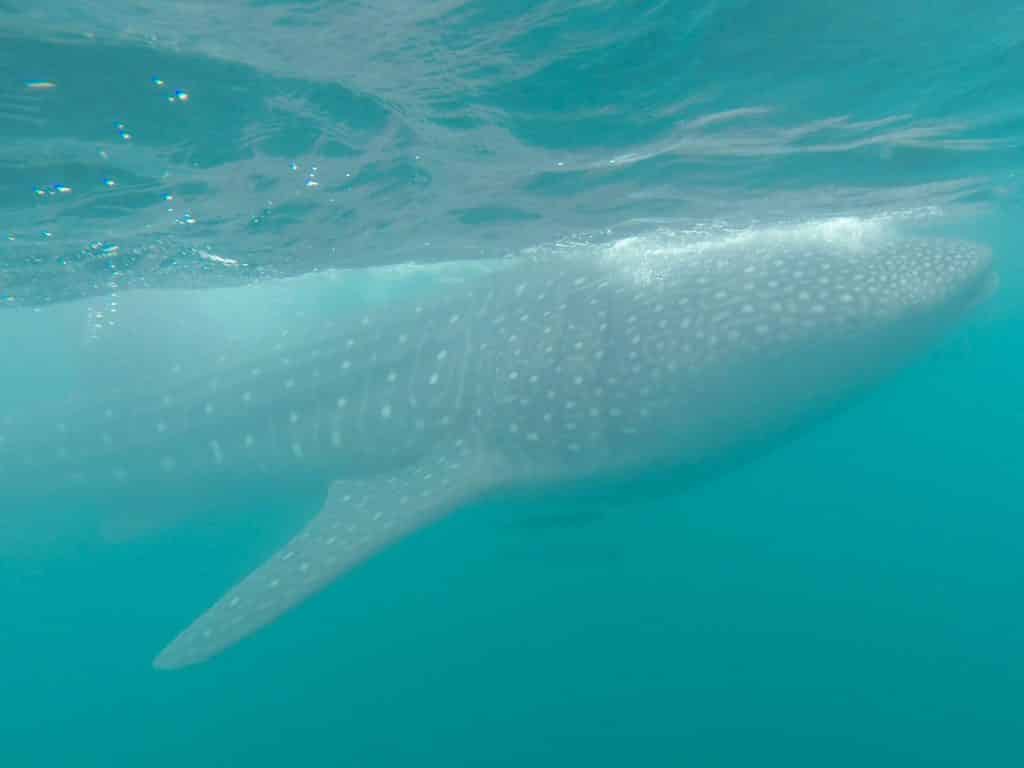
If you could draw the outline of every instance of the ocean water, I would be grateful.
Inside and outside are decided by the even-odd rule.
[[[132,377],[151,380],[172,355],[208,362],[237,345],[259,346],[283,328],[302,333],[327,315],[345,322],[355,308],[446,289],[429,265],[494,257],[595,251],[628,241],[639,250],[788,235],[833,244],[917,234],[967,238],[993,249],[1000,289],[939,345],[838,414],[749,464],[672,494],[599,508],[562,501],[495,504],[451,517],[386,551],[264,631],[206,664],[170,673],[151,669],[152,657],[191,619],[278,546],[316,509],[315,495],[294,487],[196,489],[168,520],[149,510],[49,502],[46,486],[30,510],[0,497],[0,758],[2,766],[549,765],[1022,766],[1024,639],[1019,433],[1024,425],[1024,270],[1019,261],[1024,239],[1024,6],[1014,2],[660,2],[459,0],[147,2],[0,2],[0,415],[42,419],[62,397],[92,398]]]

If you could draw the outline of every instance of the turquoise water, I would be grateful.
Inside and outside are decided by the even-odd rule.
[[[93,509],[0,510],[0,761],[9,766],[446,765],[556,765],[1021,766],[1024,524],[1019,518],[1022,328],[1024,11],[1016,2],[794,2],[780,8],[752,2],[307,2],[43,3],[26,10],[0,0],[0,303],[0,412],[29,409],[53,393],[104,382],[102,358],[79,380],[69,374],[145,316],[120,313],[135,288],[152,291],[152,313],[165,323],[159,289],[203,289],[202,307],[163,340],[198,356],[217,354],[228,315],[253,339],[301,309],[272,291],[257,301],[213,309],[210,290],[335,269],[591,248],[656,231],[688,242],[799,227],[840,239],[870,230],[962,236],[991,246],[1002,274],[1000,291],[940,346],[833,419],[754,463],[668,498],[603,509],[498,505],[455,516],[384,553],[270,628],[208,664],[173,674],[151,670],[152,656],[190,619],[288,537],[316,503],[283,486],[256,500],[237,489],[219,499],[218,513],[179,520],[146,536],[96,535]],[[344,313],[350,301],[387,300],[392,294],[356,276],[340,293],[321,286],[317,306]],[[116,348],[135,370],[151,365],[146,341]],[[444,290],[414,281],[408,291]]]

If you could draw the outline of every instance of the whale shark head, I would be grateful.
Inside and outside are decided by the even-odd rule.
[[[786,324],[795,330],[796,351],[805,360],[812,351],[824,367],[831,367],[856,382],[858,372],[871,377],[912,357],[958,323],[963,316],[993,292],[998,282],[990,250],[978,244],[954,241],[914,240],[893,242],[866,249],[833,249],[814,258],[800,259],[798,254],[780,263],[787,277],[782,297],[772,305],[777,310],[781,301]]]
[[[647,423],[634,425],[644,437],[644,459],[674,454],[687,464],[799,422],[802,415],[842,401],[842,397],[914,357],[950,328],[993,289],[996,281],[990,250],[977,244],[944,240],[875,240],[848,245],[806,237],[761,237],[756,241],[724,244],[684,253],[668,250],[654,258],[649,248],[641,263],[627,251],[611,261],[638,282],[626,300],[624,337],[611,340],[610,350],[622,350],[619,368],[633,373],[636,384],[627,388],[631,399],[647,398]]]
[[[771,354],[790,349],[804,355],[813,350],[820,355],[829,348],[879,350],[879,344],[901,353],[943,332],[996,289],[997,279],[990,250],[978,244],[958,241],[919,239],[853,245],[769,244],[759,248],[710,250],[693,260],[682,259],[676,268],[675,281],[697,287],[687,301],[704,315],[707,334],[717,330],[722,344],[749,336],[763,353]]]
[[[923,240],[900,243],[881,248],[867,256],[852,255],[836,264],[840,289],[823,292],[823,299],[830,300],[833,308],[852,303],[868,323],[898,333],[917,330],[923,332],[940,331],[992,292],[997,284],[991,253],[987,248],[973,243]],[[820,280],[829,267],[826,263],[809,278]]]

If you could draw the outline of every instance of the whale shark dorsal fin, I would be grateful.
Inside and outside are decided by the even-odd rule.
[[[152,662],[158,669],[174,669],[201,662],[250,635],[394,541],[439,518],[495,487],[494,476],[487,462],[471,455],[462,440],[396,472],[333,482],[321,511],[299,534],[223,596],[170,643]]]

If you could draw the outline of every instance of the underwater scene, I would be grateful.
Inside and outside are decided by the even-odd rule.
[[[1024,4],[960,0],[762,3],[751,0],[229,0],[0,2],[0,766],[558,766],[1015,767],[1024,765],[1024,528],[1019,504],[1024,406]]]

